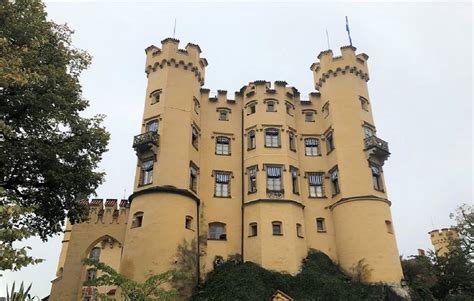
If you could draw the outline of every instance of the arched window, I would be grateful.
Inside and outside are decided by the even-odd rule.
[[[265,129],[265,147],[279,147],[280,145],[280,133],[279,129],[275,128],[269,128]]]
[[[208,239],[213,240],[225,240],[227,239],[226,234],[226,224],[219,222],[212,222],[214,223],[209,223],[209,235]]]
[[[90,259],[99,260],[101,251],[101,248],[99,247],[94,247],[90,252],[89,257]]]
[[[131,228],[134,228],[141,227],[143,222],[144,213],[142,212],[137,212],[133,215],[132,224]]]
[[[250,130],[248,133],[248,149],[255,149],[256,147],[256,137],[255,130]]]

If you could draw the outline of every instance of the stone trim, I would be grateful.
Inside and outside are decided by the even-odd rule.
[[[289,199],[258,199],[250,201],[244,203],[243,206],[245,207],[249,205],[260,203],[278,203],[293,204],[298,206],[302,208],[303,210],[305,207],[306,206],[297,201]]]
[[[343,68],[338,67],[335,71],[331,69],[324,73],[322,73],[318,81],[316,82],[315,87],[319,90],[328,78],[332,77],[336,77],[339,74],[345,74],[348,72],[353,74],[356,76],[360,77],[362,80],[369,81],[369,75],[362,70],[357,68],[356,66],[350,66],[348,65]]]
[[[202,87],[204,84],[204,78],[200,71],[198,67],[194,66],[191,62],[186,63],[182,60],[178,61],[174,58],[169,59],[163,59],[159,62],[155,62],[152,67],[152,65],[148,65],[145,70],[145,74],[146,73],[148,77],[150,73],[156,71],[158,67],[161,69],[166,66],[170,66],[178,68],[183,68],[184,70],[188,70],[192,72],[198,80]]]
[[[330,209],[331,211],[336,207],[345,203],[351,202],[354,201],[376,201],[383,202],[391,206],[391,202],[387,199],[378,197],[373,195],[368,195],[364,196],[358,196],[343,198],[331,205],[327,207],[326,208],[326,209]]]
[[[143,190],[137,191],[130,195],[128,199],[130,203],[130,205],[134,198],[141,195],[157,193],[167,193],[178,194],[193,199],[196,203],[198,206],[200,203],[200,199],[194,194],[188,190],[186,189],[182,189],[171,186],[156,186],[154,187],[148,188]]]

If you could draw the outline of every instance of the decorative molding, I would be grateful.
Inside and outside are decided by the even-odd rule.
[[[331,69],[326,72],[321,74],[319,80],[316,81],[315,87],[319,90],[326,81],[326,79],[328,79],[331,77],[335,77],[339,74],[344,74],[349,73],[353,74],[358,77],[365,81],[369,81],[369,75],[362,70],[360,69],[355,66],[350,66],[348,65],[343,68],[339,67],[335,70],[335,71]]]
[[[156,186],[154,187],[153,187],[138,191],[134,192],[133,194],[129,196],[129,202],[132,203],[133,199],[141,195],[151,194],[158,193],[168,193],[177,194],[188,197],[195,201],[198,206],[200,203],[200,199],[193,193],[186,189],[183,189],[177,188],[173,186]]]
[[[261,203],[275,203],[292,204],[296,205],[302,208],[305,208],[305,205],[297,201],[289,199],[257,199],[255,200],[249,201],[244,203],[243,206],[246,207],[250,205]]]

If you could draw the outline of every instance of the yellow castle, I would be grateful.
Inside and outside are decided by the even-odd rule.
[[[369,78],[366,53],[357,54],[354,46],[341,46],[341,56],[334,56],[331,50],[322,51],[311,66],[316,90],[303,99],[297,89],[282,81],[269,82],[258,80],[245,85],[231,99],[226,91],[218,90],[215,96],[203,87],[207,62],[197,44],[188,43],[184,49],[179,49],[179,40],[168,38],[161,42],[161,47],[151,46],[146,49],[145,72],[148,80],[141,131],[132,141],[137,156],[134,192],[127,200],[95,199],[82,201],[89,207],[90,217],[87,222],[66,227],[56,278],[53,282],[50,300],[94,300],[95,289],[83,286],[85,280],[97,277],[97,271],[82,264],[81,259],[88,257],[96,258],[134,280],[143,281],[149,276],[169,270],[175,261],[177,248],[184,241],[197,244],[198,261],[196,269],[202,279],[217,263],[239,253],[243,261],[251,261],[271,270],[298,273],[302,260],[310,249],[321,250],[348,272],[363,258],[371,270],[368,281],[399,285],[402,273],[383,172],[383,164],[390,154],[387,142],[378,137],[373,118],[367,84]],[[113,297],[117,288],[107,287],[101,291]]]

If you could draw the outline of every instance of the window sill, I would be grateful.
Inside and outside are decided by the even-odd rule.
[[[230,156],[231,154],[230,153],[226,154],[223,154],[215,153],[215,155],[224,156]]]
[[[283,234],[281,233],[273,233],[273,236],[283,236]]]
[[[256,237],[258,235],[248,235],[248,238],[252,237]]]
[[[307,121],[305,120],[305,122],[311,123],[312,121],[314,124],[315,120],[309,121]]]
[[[338,193],[332,194],[332,197],[334,197],[340,194],[340,192],[336,192]]]
[[[195,232],[195,230],[191,228],[184,228],[187,230],[191,230],[189,231]]]
[[[305,154],[306,157],[320,157],[323,155],[319,154],[315,155]]]
[[[271,190],[267,189],[266,192],[269,193],[284,193],[284,189],[278,190]]]
[[[379,192],[385,193],[385,190],[383,189],[378,189],[374,187],[374,191],[375,190]]]
[[[207,238],[207,240],[216,241],[227,241],[227,239],[219,239],[211,238]]]
[[[213,197],[218,198],[229,198],[229,199],[233,197],[229,196],[221,196],[213,195]]]
[[[247,194],[248,195],[257,193],[257,191],[248,191]]]
[[[299,196],[301,194],[299,192],[295,192],[293,191],[292,193]]]
[[[193,148],[198,151],[199,150],[197,146],[193,145]]]
[[[327,233],[327,231],[325,230],[317,230],[318,233]]]
[[[325,196],[308,196],[308,198],[313,199],[327,199],[327,197]]]
[[[140,187],[149,186],[153,184],[154,183],[150,182],[152,183],[140,184],[138,185],[139,189]]]
[[[296,153],[296,149],[291,149],[290,147],[290,151],[292,151]]]
[[[247,148],[247,151],[254,150],[257,148]]]
[[[281,148],[281,144],[280,146],[271,146],[265,145],[265,148]]]
[[[298,238],[305,238],[303,236],[297,235]]]

